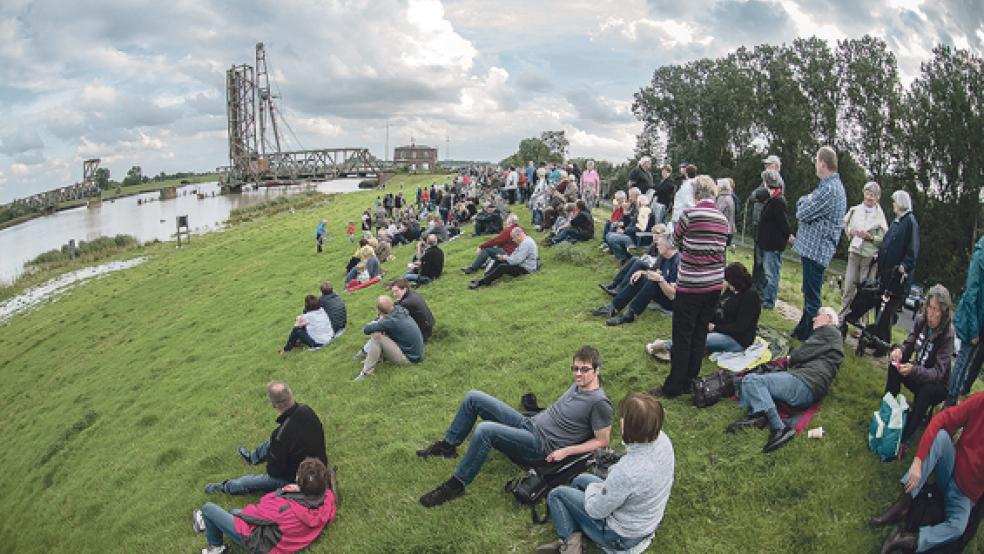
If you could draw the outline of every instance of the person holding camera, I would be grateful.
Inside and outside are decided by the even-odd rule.
[[[603,480],[595,475],[584,473],[575,478],[571,486],[559,486],[548,494],[549,509],[559,540],[536,548],[537,553],[581,553],[583,536],[605,549],[622,551],[632,548],[651,537],[661,522],[673,483],[675,459],[672,443],[662,429],[665,414],[661,403],[654,397],[648,394],[636,392],[625,397],[619,405],[619,413],[626,452],[610,469],[607,478]]]

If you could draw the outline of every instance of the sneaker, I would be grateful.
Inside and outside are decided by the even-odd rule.
[[[353,355],[353,359],[358,360],[362,360],[363,358],[364,360],[367,355],[365,351],[361,348],[357,351],[357,353]]]
[[[779,449],[795,437],[795,430],[791,427],[787,425],[780,429],[774,430],[772,431],[768,440],[763,449],[763,453],[769,453]]]
[[[461,270],[460,271],[465,274],[471,274],[475,272],[477,270],[470,268],[472,267],[463,267],[459,269]]]
[[[619,316],[609,318],[605,323],[609,326],[615,326],[620,325],[626,323],[630,323],[634,321],[634,314],[630,311],[628,311],[623,314]]]
[[[355,381],[360,381],[367,377],[372,375],[374,371],[374,369],[370,369],[368,370],[364,369],[359,372],[359,374],[352,380]]]
[[[550,543],[539,545],[535,550],[536,554],[559,554],[561,547],[564,543],[559,539]]]
[[[223,483],[207,483],[204,488],[205,493],[210,494],[223,491]]]
[[[249,450],[242,446],[237,448],[237,452],[244,460],[248,465],[253,465],[251,453]]]
[[[763,416],[748,416],[729,424],[725,432],[733,434],[745,430],[753,428],[764,428],[767,424],[767,419]]]
[[[472,290],[476,290],[477,289],[481,286],[479,282],[480,281],[473,281],[469,283],[468,288]]]
[[[605,317],[610,317],[614,315],[614,311],[613,307],[609,305],[603,306],[592,310],[590,315]]]
[[[195,509],[192,514],[193,520],[193,528],[196,533],[201,533],[205,531],[205,522],[201,510]]]
[[[227,549],[226,545],[222,545],[214,546],[210,545],[202,550],[200,554],[223,554]]]
[[[318,346],[316,347],[308,347],[307,350],[309,352],[315,352],[320,350],[324,346]]]
[[[456,458],[458,455],[455,446],[448,443],[443,439],[433,443],[426,448],[416,451],[417,457],[426,458],[433,456],[441,456],[447,458]]]
[[[465,487],[463,483],[453,476],[433,490],[421,496],[419,500],[422,505],[427,508],[436,506],[463,495],[465,491]]]
[[[646,349],[647,353],[653,356],[660,352],[668,350],[667,349],[665,340],[658,339],[646,345]]]

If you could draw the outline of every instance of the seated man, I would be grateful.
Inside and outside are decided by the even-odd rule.
[[[658,240],[653,242],[646,254],[639,256],[632,256],[622,265],[609,284],[598,283],[598,286],[607,294],[614,296],[630,285],[630,278],[636,271],[653,269],[659,260],[658,245]],[[653,227],[654,236],[658,237],[665,234],[667,229],[665,225],[659,224]]]
[[[436,235],[432,234],[427,236],[422,252],[419,253],[417,260],[408,265],[408,272],[403,276],[407,281],[423,285],[431,282],[440,277],[443,271],[444,261],[444,253],[438,246],[438,239]]]
[[[676,283],[680,256],[668,235],[661,235],[656,244],[658,259],[652,268],[635,270],[629,278],[629,285],[620,291],[610,303],[592,311],[592,315],[607,316],[607,325],[618,325],[634,321],[635,316],[642,314],[651,301],[656,301],[663,310],[672,311],[673,300],[676,294]],[[618,313],[627,306],[626,312]]]
[[[259,503],[250,505],[240,510],[227,511],[211,502],[205,504],[201,510],[194,510],[193,517],[195,530],[205,534],[207,548],[202,550],[202,554],[223,554],[228,550],[223,543],[223,536],[227,536],[234,543],[246,548],[248,544],[263,541],[265,548],[271,548],[269,552],[295,552],[303,549],[319,537],[325,526],[334,520],[336,512],[336,502],[334,493],[330,488],[329,470],[320,460],[308,457],[300,463],[296,476],[296,484],[291,484],[263,496]],[[271,524],[278,532],[270,534]]]
[[[869,520],[873,526],[879,527],[904,521],[912,501],[919,494],[931,474],[935,476],[937,486],[944,494],[944,521],[936,525],[920,527],[916,532],[898,531],[888,538],[881,552],[923,552],[958,540],[965,531],[971,511],[984,492],[984,393],[977,393],[958,405],[944,410],[932,418],[921,438],[917,452],[909,469],[901,481],[905,491],[885,513]],[[962,430],[959,440],[954,444],[954,436]]]
[[[484,206],[483,212],[475,216],[475,223],[473,236],[485,234],[494,234],[500,232],[503,227],[503,222],[501,217],[492,203],[489,203]]]
[[[555,236],[551,239],[552,244],[558,244],[561,242],[574,242],[590,240],[594,235],[594,222],[591,214],[583,200],[578,200],[575,205],[576,209],[576,215],[568,222],[564,228],[559,230]]]
[[[418,363],[424,359],[424,341],[420,329],[404,307],[395,305],[392,298],[388,296],[379,296],[377,300],[378,318],[364,326],[363,332],[371,337],[366,350],[363,368],[353,381],[359,381],[372,374],[381,359],[400,364]]]
[[[449,234],[444,222],[440,217],[435,215],[430,218],[430,224],[422,233],[423,236],[427,236],[431,234],[437,235],[439,242],[446,242],[450,239]]]
[[[795,435],[795,430],[784,423],[780,417],[775,402],[779,401],[797,409],[805,409],[826,395],[843,359],[843,340],[838,329],[838,314],[833,308],[823,306],[815,317],[811,336],[779,363],[786,364],[786,370],[762,374],[752,373],[736,381],[736,392],[739,398],[739,406],[750,410],[748,416],[729,425],[727,431],[731,432],[752,427],[762,427],[767,422],[771,429],[771,434],[763,449],[764,453],[772,452],[788,443]]]
[[[344,331],[347,321],[347,312],[345,304],[343,300],[338,294],[334,292],[332,283],[328,281],[323,281],[320,285],[320,289],[322,293],[319,299],[319,303],[328,316],[334,333],[333,337],[339,337]]]
[[[217,483],[210,483],[205,486],[205,493],[223,492],[234,495],[273,491],[290,483],[297,476],[298,467],[305,458],[313,457],[327,464],[323,427],[319,418],[309,406],[296,402],[288,385],[281,381],[272,381],[267,386],[267,396],[272,406],[278,413],[278,427],[271,433],[271,437],[252,451],[240,446],[237,451],[249,465],[267,464],[267,472],[263,474],[253,474]]]
[[[593,451],[609,444],[613,408],[600,384],[599,376],[601,364],[599,352],[591,346],[584,346],[574,354],[572,367],[574,383],[555,403],[532,417],[526,417],[507,404],[487,394],[473,390],[466,395],[444,438],[417,452],[420,457],[442,456],[449,458],[457,457],[457,448],[474,428],[474,432],[466,454],[449,479],[420,498],[421,505],[432,507],[461,496],[480,471],[491,449],[495,448],[517,463],[532,465],[563,460],[569,456]],[[480,416],[485,420],[476,426],[476,419]]]
[[[507,218],[505,222],[506,226],[500,233],[480,244],[476,249],[476,259],[470,266],[461,268],[461,271],[466,274],[471,274],[480,269],[487,263],[489,259],[496,259],[497,256],[510,254],[516,249],[516,244],[511,237],[511,233],[518,223],[518,216],[512,212]]]
[[[522,228],[517,226],[510,234],[517,247],[513,253],[508,255],[499,255],[495,258],[498,261],[482,279],[473,281],[469,284],[469,289],[476,289],[482,286],[489,286],[496,280],[505,275],[519,276],[536,271],[538,263],[538,248],[533,238],[528,236]]]
[[[418,293],[410,288],[410,283],[404,279],[396,279],[390,285],[390,289],[395,297],[397,306],[401,306],[408,311],[412,319],[416,322],[424,340],[427,341],[431,336],[435,323],[435,319],[429,307],[422,296]]]

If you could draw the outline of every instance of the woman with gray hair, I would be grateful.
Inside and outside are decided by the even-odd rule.
[[[889,355],[890,360],[885,391],[895,396],[900,393],[901,385],[905,385],[914,395],[911,409],[901,436],[902,446],[899,451],[899,459],[904,455],[905,448],[931,407],[944,401],[947,395],[955,332],[951,322],[953,306],[949,291],[943,285],[937,284],[930,288],[922,312],[916,319],[912,330],[901,347],[894,348]]]
[[[871,180],[863,186],[863,202],[849,209],[845,217],[844,231],[849,241],[849,254],[844,281],[844,287],[839,315],[842,320],[848,313],[860,282],[872,276],[874,267],[872,261],[888,228],[887,220],[879,203],[881,191],[879,184]]]
[[[899,190],[892,193],[893,209],[896,216],[887,231],[879,248],[877,263],[881,293],[879,297],[868,302],[854,302],[846,318],[848,322],[859,326],[858,319],[881,302],[884,304],[875,327],[875,335],[885,343],[891,343],[891,328],[895,314],[901,307],[910,287],[919,252],[919,226],[912,212],[911,198],[906,191]],[[884,347],[876,346],[875,354],[879,356],[886,354]],[[842,333],[847,331],[842,326]]]
[[[716,206],[722,213],[728,221],[728,225],[727,246],[730,247],[736,230],[735,219],[736,204],[733,192],[733,182],[731,178],[723,178],[717,180],[718,192],[715,202]]]

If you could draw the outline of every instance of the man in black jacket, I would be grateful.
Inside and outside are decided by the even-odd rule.
[[[773,310],[776,300],[782,262],[782,254],[789,240],[791,234],[786,212],[786,203],[782,189],[782,180],[777,170],[769,169],[762,172],[763,187],[755,192],[757,201],[764,202],[757,228],[756,243],[761,255],[762,270],[755,284],[764,308]]]
[[[643,156],[635,167],[631,170],[627,180],[628,184],[627,188],[637,187],[643,195],[653,187],[653,178],[650,172],[652,165],[652,159],[648,156]]]
[[[277,418],[278,426],[272,433],[270,439],[251,451],[242,446],[237,449],[239,454],[249,465],[257,465],[266,462],[268,471],[264,474],[251,474],[217,483],[210,483],[205,486],[205,493],[224,492],[231,495],[242,495],[256,492],[261,493],[271,492],[292,482],[295,478],[300,463],[307,457],[314,457],[328,464],[322,422],[309,406],[295,402],[291,391],[287,384],[281,381],[272,381],[267,386],[267,396],[272,406],[279,414]]]
[[[411,317],[417,324],[425,341],[431,336],[435,323],[435,319],[429,307],[421,295],[410,288],[410,283],[405,279],[396,279],[389,286],[396,300],[397,305],[402,306],[408,311]]]
[[[344,301],[338,294],[333,291],[333,286],[329,281],[325,281],[320,284],[320,289],[322,293],[319,302],[321,306],[327,314],[332,326],[334,338],[342,334],[347,324],[347,310]]]
[[[438,239],[436,235],[432,234],[427,236],[425,248],[417,260],[408,265],[408,271],[402,278],[421,285],[429,283],[440,277],[443,271],[444,261],[444,253],[438,246]]]
[[[664,223],[666,219],[666,215],[671,213],[673,200],[676,190],[676,183],[673,177],[673,173],[672,166],[666,163],[661,170],[662,181],[656,186],[654,195],[656,201],[663,206],[662,217],[658,217],[657,223]]]

